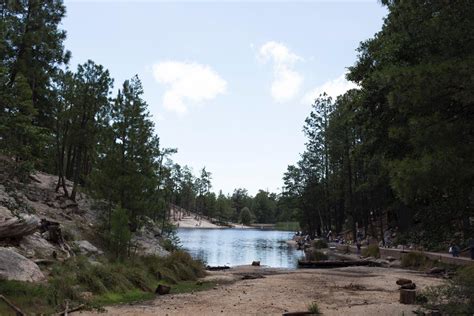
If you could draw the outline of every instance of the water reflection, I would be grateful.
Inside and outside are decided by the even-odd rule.
[[[295,268],[298,259],[302,257],[302,252],[288,246],[285,241],[292,238],[293,232],[247,229],[193,229],[179,228],[178,235],[184,248],[190,252],[193,257],[201,259],[211,266],[226,265],[233,266],[250,264],[253,260],[261,261],[261,264],[273,267]]]

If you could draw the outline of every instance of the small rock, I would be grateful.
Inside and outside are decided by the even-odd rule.
[[[396,283],[398,285],[402,285],[412,283],[412,281],[408,279],[402,278],[401,278],[397,280]]]
[[[396,260],[395,258],[391,256],[387,256],[386,259],[387,261],[392,262]]]
[[[443,268],[438,267],[434,267],[432,268],[427,272],[430,274],[441,274],[446,272],[447,271]]]
[[[252,264],[252,266],[260,266],[260,261],[253,261]]]

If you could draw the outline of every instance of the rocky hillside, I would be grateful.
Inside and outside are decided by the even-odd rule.
[[[56,192],[56,177],[42,172],[36,172],[29,177],[29,181],[25,184],[9,177],[8,172],[4,169],[1,174],[0,195],[0,279],[27,281],[40,281],[46,278],[48,274],[48,267],[55,262],[66,260],[72,256],[80,254],[86,255],[92,263],[105,253],[100,248],[100,244],[97,234],[100,213],[94,207],[94,201],[84,193],[79,193],[75,202],[65,198],[60,190]],[[160,231],[152,220],[147,220],[143,228],[134,235],[132,239],[133,248],[138,254],[163,256],[169,254],[160,244],[161,240]],[[69,187],[73,184],[67,183]]]

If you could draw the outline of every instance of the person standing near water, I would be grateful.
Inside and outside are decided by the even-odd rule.
[[[472,260],[474,260],[474,238],[472,237],[470,237],[468,242],[468,246],[470,250],[471,261]]]
[[[459,257],[460,249],[458,245],[454,242],[451,243],[450,251],[453,257]]]
[[[461,252],[463,252],[469,250],[470,252],[470,256],[471,260],[474,260],[474,238],[472,237],[468,239],[467,243],[468,247]]]

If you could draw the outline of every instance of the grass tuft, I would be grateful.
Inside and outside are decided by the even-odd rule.
[[[380,250],[378,245],[372,244],[366,248],[362,250],[362,255],[363,257],[367,257],[380,258]]]
[[[317,315],[321,314],[318,304],[315,302],[311,302],[313,303],[308,304],[308,312],[311,312],[309,313]]]

